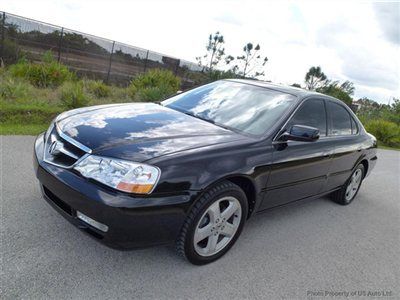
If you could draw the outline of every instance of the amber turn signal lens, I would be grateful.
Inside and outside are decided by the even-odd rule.
[[[153,188],[153,185],[147,184],[143,184],[143,185],[121,182],[117,185],[117,189],[119,189],[119,190],[131,193],[146,194],[150,193]]]

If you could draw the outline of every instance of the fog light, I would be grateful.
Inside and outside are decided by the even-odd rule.
[[[93,219],[78,211],[77,212],[77,218],[90,225],[96,228],[101,231],[106,232],[108,231],[108,226],[97,221]]]

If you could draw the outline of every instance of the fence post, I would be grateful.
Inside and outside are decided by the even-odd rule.
[[[58,45],[58,62],[60,62],[61,56],[61,52],[63,37],[64,29],[65,28],[61,27],[61,31]]]
[[[3,57],[4,53],[4,49],[5,33],[5,12],[3,12],[2,15],[1,36],[1,41],[0,58],[1,59],[0,63],[4,63],[4,59]]]
[[[114,51],[115,41],[113,41],[112,48],[109,59],[109,65],[107,75],[106,82],[108,85],[110,73],[112,62],[112,56]]]
[[[174,72],[175,76],[177,76],[178,70],[180,63],[180,59],[178,59],[177,62]]]
[[[144,74],[146,71],[148,58],[149,52],[149,50],[147,50],[145,61],[144,68]]]

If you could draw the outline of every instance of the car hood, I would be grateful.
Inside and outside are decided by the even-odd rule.
[[[103,105],[69,111],[62,114],[57,118],[57,127],[65,134],[91,149],[95,154],[139,161],[143,161],[166,154],[202,147],[206,147],[217,144],[233,142],[245,138],[243,136],[210,123],[160,105],[151,103],[135,103],[132,104]]]

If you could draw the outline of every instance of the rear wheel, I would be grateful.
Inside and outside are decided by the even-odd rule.
[[[225,254],[233,245],[239,236],[246,219],[248,208],[246,196],[242,190],[236,185],[228,181],[225,181],[208,190],[197,202],[192,209],[187,218],[177,241],[177,248],[178,252],[186,257],[191,263],[199,265],[209,263],[216,260]]]
[[[347,205],[351,203],[356,196],[360,188],[365,173],[365,169],[363,164],[359,164],[350,177],[342,187],[341,189],[337,191],[332,194],[332,200],[339,204],[343,205]]]

